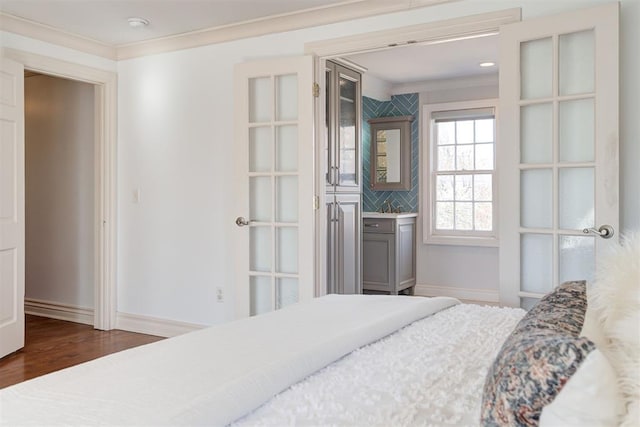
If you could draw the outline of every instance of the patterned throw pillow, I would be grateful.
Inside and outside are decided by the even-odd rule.
[[[489,371],[484,388],[481,418],[482,426],[537,426],[543,407],[551,403],[567,381],[572,376],[589,353],[595,349],[595,345],[586,338],[579,338],[586,310],[586,283],[582,281],[564,283],[540,300],[540,302],[525,315],[505,342]]]
[[[545,331],[578,337],[582,329],[587,308],[586,281],[571,281],[562,284],[542,298],[525,316],[514,329],[513,334]]]

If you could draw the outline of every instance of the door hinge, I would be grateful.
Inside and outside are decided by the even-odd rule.
[[[313,205],[314,210],[318,210],[320,207],[320,203],[319,196],[314,196]]]
[[[312,92],[314,97],[319,97],[320,93],[320,88],[319,84],[314,82],[313,85]]]

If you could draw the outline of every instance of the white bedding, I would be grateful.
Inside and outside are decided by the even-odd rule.
[[[475,426],[479,424],[481,399],[486,373],[505,339],[525,313],[520,309],[485,307],[464,304],[453,307],[416,322],[377,342],[359,349],[286,390],[252,413],[235,423],[234,427],[249,426],[322,425],[411,426],[436,425]]]
[[[233,421],[260,406],[277,393],[360,347],[383,337],[417,320],[457,304],[457,300],[449,298],[427,298],[395,296],[339,296],[331,295],[260,316],[209,328],[111,355],[0,390],[0,425],[222,425]]]

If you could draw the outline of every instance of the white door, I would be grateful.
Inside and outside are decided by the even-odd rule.
[[[313,58],[309,56],[247,62],[237,65],[235,71],[235,142],[237,169],[236,177],[238,204],[236,224],[236,317],[246,317],[278,309],[295,302],[313,298],[314,257],[314,145],[313,116]]]
[[[603,6],[506,25],[500,29],[500,145],[498,149],[500,183],[500,298],[502,304],[527,308],[560,283],[569,280],[593,279],[597,256],[618,237],[618,3],[611,3]],[[615,234],[609,239],[598,236],[595,231],[604,225],[611,226]]]
[[[25,219],[24,212],[25,189],[24,182],[24,70],[22,65],[5,58],[1,58],[0,73],[0,357],[24,347],[24,284],[25,276],[24,263],[25,245],[24,224]]]

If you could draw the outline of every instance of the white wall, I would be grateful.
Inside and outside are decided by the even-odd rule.
[[[119,84],[118,98],[118,311],[197,323],[214,323],[232,318],[234,276],[232,248],[235,229],[233,221],[237,215],[233,187],[233,99],[232,92],[234,64],[256,58],[302,54],[306,42],[453,18],[521,6],[524,19],[603,3],[611,0],[559,0],[555,1],[523,0],[464,0],[431,7],[268,36],[123,61],[117,64]],[[640,6],[638,0],[623,0],[621,27],[621,204],[623,229],[640,228],[640,142],[637,115],[640,110],[640,60],[637,54],[640,22]],[[111,67],[114,63],[12,35],[0,34],[3,46],[14,47],[26,46],[28,50],[99,68]],[[460,277],[433,278],[443,285],[466,286]],[[482,269],[484,277],[475,277],[487,286],[495,282],[490,269]],[[224,303],[215,303],[215,287],[222,287],[225,297]],[[139,204],[131,202],[134,189],[141,189]]]
[[[636,230],[640,229],[640,122],[639,118],[640,112],[640,66],[640,1],[636,0],[622,1],[620,24],[621,28],[620,37],[620,182],[621,208],[621,223],[622,231]]]
[[[362,95],[380,101],[391,101],[392,84],[386,81],[365,72],[362,76]],[[409,93],[407,92],[397,92],[400,93]]]
[[[84,308],[94,307],[94,87],[89,84],[40,75],[25,78],[25,110],[26,258],[25,297]]]
[[[233,49],[200,48],[195,51],[186,51],[127,61],[119,64],[118,199],[118,311],[202,324],[218,322],[232,318],[233,296],[232,253],[234,203],[233,192],[233,120],[232,81],[225,76],[232,76],[233,62],[239,61]],[[223,288],[225,303],[216,303],[216,287]],[[136,204],[131,200],[134,189],[140,189],[140,201]],[[219,59],[227,56],[235,59],[228,62]]]
[[[423,224],[420,216],[417,228],[418,245],[416,254],[417,262],[416,280],[419,292],[429,295],[438,295],[441,287],[473,290],[471,294],[459,296],[468,299],[497,298],[499,276],[498,247],[475,247],[426,244],[422,243]],[[413,88],[420,91],[420,105],[499,98],[497,75],[484,76],[426,82]],[[425,129],[421,109],[420,124],[421,132]],[[424,149],[424,135],[421,133],[421,155]],[[421,156],[421,173],[424,177],[425,171]],[[412,89],[410,86],[402,89]],[[477,294],[478,289],[481,293]]]
[[[124,61],[118,63],[119,85],[119,234],[118,309],[123,312],[147,315],[198,323],[211,323],[231,319],[234,287],[233,254],[229,251],[236,231],[232,221],[238,214],[231,180],[233,176],[233,64],[250,59],[302,54],[306,42],[521,6],[524,19],[599,3],[604,1],[474,1],[466,0],[433,7],[302,30]],[[639,227],[638,208],[638,183],[639,179],[637,126],[638,98],[627,94],[638,94],[636,42],[631,48],[623,42],[622,81],[622,153],[635,154],[635,158],[624,158],[622,166],[622,204],[624,228]],[[449,248],[432,249],[425,247],[420,250],[420,259],[428,259],[428,266],[420,266],[419,277],[439,285],[498,289],[495,249],[468,249],[455,258],[460,263],[452,265]],[[635,0],[624,0],[622,4],[623,16],[621,32],[623,40],[637,36],[637,28],[640,24]],[[471,280],[458,268],[472,258],[476,273]],[[215,303],[215,287],[224,288],[225,303]],[[453,267],[447,272],[427,268],[438,263]],[[132,192],[138,188],[142,191],[139,205],[132,202]]]

